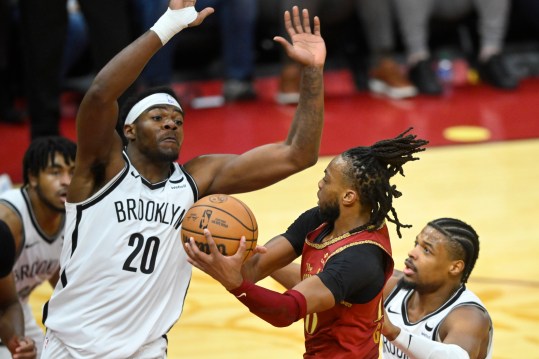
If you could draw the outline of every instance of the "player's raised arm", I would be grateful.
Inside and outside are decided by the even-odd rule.
[[[241,155],[202,156],[186,164],[187,169],[195,178],[202,194],[219,193],[239,193],[263,188],[315,164],[318,158],[324,118],[324,100],[323,71],[326,55],[325,43],[321,35],[319,18],[315,16],[311,25],[308,10],[299,11],[295,6],[292,12],[285,12],[285,26],[292,42],[276,36],[274,40],[282,44],[287,54],[302,66],[302,77],[300,91],[300,100],[287,136],[282,142],[264,145],[253,149]]]
[[[81,177],[86,179],[99,177],[100,182],[105,182],[117,174],[123,166],[121,154],[122,142],[115,130],[118,117],[118,105],[117,100],[135,81],[153,55],[176,34],[185,28],[199,25],[209,15],[214,12],[212,8],[206,8],[199,12],[194,9],[195,0],[171,0],[168,9],[149,31],[142,35],[118,54],[98,73],[82,101],[77,116],[78,149],[77,154],[77,170],[74,180],[74,185],[79,186]],[[82,195],[74,195],[80,198],[72,198],[74,193],[70,193],[70,201],[86,199],[101,183],[85,183],[92,189],[79,191]]]

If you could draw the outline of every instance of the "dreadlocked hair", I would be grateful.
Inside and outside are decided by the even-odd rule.
[[[374,229],[380,227],[385,219],[395,224],[398,236],[402,238],[400,227],[407,228],[412,227],[401,223],[393,206],[393,198],[401,197],[402,193],[397,190],[395,185],[390,185],[390,178],[399,173],[404,176],[402,165],[410,161],[419,160],[412,154],[426,150],[421,147],[427,145],[428,141],[421,139],[416,139],[416,135],[406,134],[413,128],[410,128],[393,139],[382,140],[369,147],[356,147],[343,152],[342,157],[349,163],[347,176],[355,183],[356,190],[360,193],[361,203],[371,208],[370,221],[362,227],[369,229]]]
[[[39,172],[47,168],[50,164],[54,164],[54,158],[57,153],[63,155],[65,163],[71,163],[75,161],[76,149],[76,144],[72,141],[66,138],[59,136],[45,136],[34,139],[25,153],[23,160],[23,177],[24,185],[29,184],[29,175],[38,176]]]
[[[476,263],[479,253],[479,237],[475,230],[469,225],[461,220],[450,218],[441,218],[429,222],[428,225],[434,228],[447,237],[450,241],[447,241],[450,253],[455,259],[461,259],[465,261],[465,266],[461,280],[461,283],[466,283]]]

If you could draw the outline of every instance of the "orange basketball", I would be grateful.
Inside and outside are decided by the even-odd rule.
[[[256,246],[258,234],[258,226],[254,215],[248,206],[237,198],[224,194],[214,194],[202,198],[193,204],[186,214],[183,221],[181,231],[182,242],[187,242],[192,236],[199,249],[205,253],[209,253],[209,247],[203,233],[203,229],[208,228],[220,252],[226,256],[235,255],[242,236],[246,238],[247,249],[244,260],[248,258]]]

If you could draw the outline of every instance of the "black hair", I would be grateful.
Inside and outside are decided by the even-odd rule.
[[[401,237],[400,227],[408,228],[412,226],[400,223],[393,205],[393,198],[401,197],[402,193],[397,190],[395,185],[390,185],[390,178],[399,173],[404,176],[402,165],[410,161],[419,160],[412,154],[426,150],[421,147],[427,145],[428,141],[421,139],[416,139],[416,135],[406,134],[413,128],[410,128],[393,139],[388,139],[377,142],[371,146],[350,148],[341,155],[348,163],[348,170],[346,174],[354,184],[360,195],[361,203],[371,207],[370,221],[360,228],[372,230],[380,227],[385,219],[395,224],[398,236]],[[394,218],[389,216],[390,211]]]
[[[116,131],[120,136],[122,140],[124,146],[126,146],[128,142],[124,135],[123,131],[123,127],[125,123],[126,118],[133,106],[143,99],[147,97],[156,93],[165,93],[171,95],[181,106],[181,104],[174,90],[167,86],[158,86],[145,89],[127,99],[123,104],[120,110],[120,114],[117,122]]]
[[[428,225],[439,231],[449,239],[448,243],[450,254],[456,259],[460,259],[464,260],[465,266],[461,280],[462,283],[466,283],[476,263],[479,253],[479,237],[475,230],[469,225],[461,220],[450,218],[441,218],[429,222]]]
[[[63,156],[66,163],[71,163],[75,161],[76,151],[76,144],[72,141],[64,137],[58,136],[45,136],[43,137],[39,137],[33,140],[26,151],[23,160],[23,177],[24,185],[29,184],[29,175],[38,176],[40,171],[42,171],[48,167],[50,163],[54,164],[54,158],[57,152]]]

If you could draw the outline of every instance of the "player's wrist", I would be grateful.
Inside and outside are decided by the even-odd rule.
[[[251,282],[246,280],[247,279],[242,279],[242,282],[238,285],[230,285],[229,288],[224,287],[232,294],[236,296],[241,295],[241,294],[246,292],[250,287],[254,285],[255,284]]]
[[[390,341],[393,342],[401,342],[405,341],[408,337],[406,334],[406,332],[402,330],[398,327],[394,326],[396,330],[391,329],[388,333],[383,335]]]
[[[162,15],[150,29],[157,34],[160,39],[162,44],[164,45],[175,35],[185,28],[197,18],[198,14],[194,6],[184,8],[175,10],[168,8],[166,12]]]

